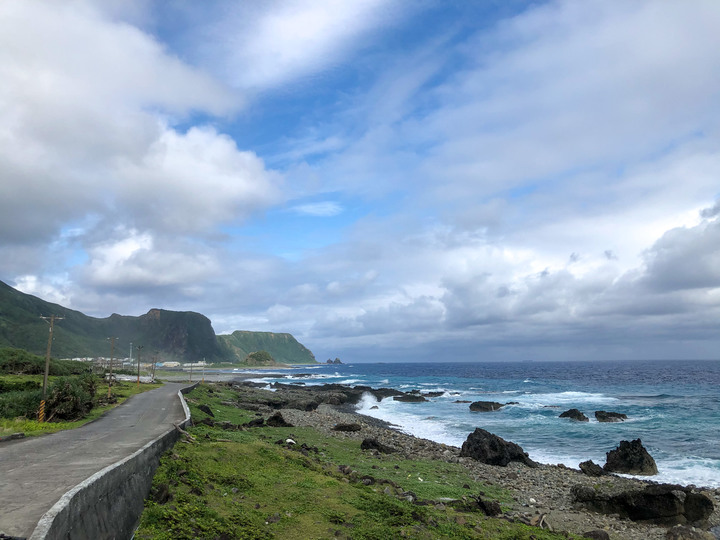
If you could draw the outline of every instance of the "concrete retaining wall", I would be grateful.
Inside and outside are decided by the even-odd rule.
[[[128,457],[100,471],[66,493],[59,500],[40,520],[29,540],[98,540],[107,539],[124,540],[131,537],[142,512],[145,498],[148,494],[161,455],[175,444],[179,431],[171,427],[168,431]],[[186,417],[178,426],[184,427],[190,422],[190,412],[182,395],[197,387],[197,383],[178,392]]]

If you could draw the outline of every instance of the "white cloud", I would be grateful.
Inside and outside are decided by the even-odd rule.
[[[322,202],[302,204],[291,207],[291,210],[298,214],[319,217],[332,217],[341,214],[344,209],[339,203],[331,201],[322,201]]]
[[[213,277],[218,270],[218,265],[208,253],[198,252],[182,252],[182,246],[170,243],[164,245],[157,241],[149,233],[142,233],[136,230],[119,230],[115,239],[99,243],[88,249],[89,261],[83,270],[85,282],[94,287],[109,289],[133,291],[139,289],[148,289],[172,286],[181,289],[193,283],[198,283]]]
[[[183,63],[152,36],[128,24],[109,19],[90,2],[61,3],[31,0],[24,2],[5,2],[0,5],[0,168],[0,239],[27,254],[2,263],[2,268],[35,275],[42,250],[66,251],[54,254],[64,265],[83,258],[72,252],[89,245],[90,267],[99,271],[98,283],[109,280],[108,267],[131,280],[158,280],[158,276],[145,276],[137,267],[124,273],[121,267],[130,260],[114,260],[107,251],[97,250],[97,238],[112,238],[120,227],[154,238],[167,234],[188,236],[214,234],[222,224],[234,224],[280,199],[280,176],[268,170],[254,152],[240,151],[232,139],[211,127],[194,126],[181,133],[171,122],[187,119],[196,111],[213,114],[230,114],[239,107],[238,95],[199,69]]]
[[[118,166],[118,202],[125,205],[127,213],[134,214],[137,222],[169,232],[188,233],[210,230],[219,223],[240,221],[256,210],[263,208],[278,200],[280,195],[276,185],[280,180],[279,175],[266,171],[263,162],[254,153],[239,151],[231,138],[207,128],[191,128],[185,135],[166,129],[139,160],[122,160]]]
[[[303,0],[282,0],[253,4],[222,4],[223,21],[211,23],[193,45],[200,50],[204,61],[220,64],[223,77],[237,87],[249,89],[263,89],[281,86],[301,77],[310,75],[344,61],[348,52],[362,44],[361,38],[380,27],[386,27],[409,10],[406,4],[402,9],[394,0],[350,0],[339,2],[332,0],[311,1]]]

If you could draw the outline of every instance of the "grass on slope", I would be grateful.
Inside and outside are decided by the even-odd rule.
[[[428,460],[405,460],[397,456],[373,456],[361,451],[359,441],[325,436],[313,429],[292,427],[280,428],[264,427],[230,431],[197,423],[208,416],[197,407],[208,404],[215,416],[214,421],[242,424],[256,418],[256,413],[233,407],[234,391],[228,387],[203,385],[189,394],[189,404],[196,426],[189,429],[195,441],[183,440],[163,456],[136,535],[137,539],[309,539],[342,538],[363,539],[418,538],[548,540],[567,537],[523,525],[486,517],[480,512],[455,510],[447,500],[483,493],[484,498],[508,502],[510,494],[502,490],[476,483],[462,466]],[[414,492],[418,500],[433,501],[428,504],[415,504],[395,495],[402,490]],[[289,448],[276,442],[291,438],[298,443]]]

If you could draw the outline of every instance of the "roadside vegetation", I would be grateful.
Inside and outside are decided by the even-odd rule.
[[[139,388],[133,383],[114,382],[110,393],[103,377],[92,373],[89,365],[82,362],[51,359],[45,408],[46,422],[38,422],[37,416],[42,396],[42,388],[45,366],[45,359],[20,349],[4,348],[0,350],[0,438],[17,433],[31,435],[75,428],[97,418],[132,395],[161,386],[157,384],[142,384]]]
[[[329,437],[311,428],[289,427],[237,427],[258,419],[257,413],[238,408],[233,404],[237,397],[233,388],[222,384],[200,385],[187,396],[194,424],[175,446],[163,456],[135,538],[151,540],[203,538],[212,539],[320,539],[343,538],[363,540],[397,538],[431,539],[442,538],[456,539],[547,540],[563,538],[567,536],[487,516],[473,503],[478,498],[502,506],[510,501],[510,494],[504,490],[475,482],[465,469],[458,465],[429,460],[407,460],[394,454],[374,454],[362,451],[357,440]]]

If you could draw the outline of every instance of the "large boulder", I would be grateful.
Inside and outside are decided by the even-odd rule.
[[[280,412],[277,412],[271,416],[266,420],[266,424],[271,427],[294,427],[293,424],[286,421]]]
[[[691,488],[669,484],[652,484],[643,487],[613,492],[610,487],[597,486],[596,488],[579,485],[573,487],[571,491],[577,504],[589,510],[606,514],[617,514],[621,517],[637,521],[669,526],[674,525],[693,524],[697,526],[703,526],[714,510],[713,502],[705,494],[694,492]]]
[[[598,422],[621,422],[628,419],[627,414],[613,412],[601,411],[595,411],[595,416]]]
[[[589,418],[583,413],[577,409],[573,408],[564,412],[559,415],[560,418],[569,418],[576,421],[589,422]]]
[[[655,461],[643,446],[639,438],[630,442],[622,440],[617,448],[607,453],[607,459],[604,469],[609,472],[648,476],[657,474],[658,470]]]
[[[395,448],[388,446],[372,438],[365,438],[361,443],[361,450],[374,451],[386,454],[393,453],[397,451]]]
[[[472,403],[471,403],[469,407],[471,411],[478,412],[488,412],[495,411],[499,409],[505,405],[497,402],[483,401],[477,401]]]
[[[393,396],[393,400],[397,401],[414,403],[417,402],[424,402],[428,401],[426,398],[419,394],[408,393],[408,394]]]
[[[602,467],[594,463],[592,460],[588,460],[579,464],[579,467],[583,473],[589,476],[594,477],[598,477],[603,476],[608,474]]]
[[[517,461],[531,467],[537,467],[537,463],[531,460],[521,447],[515,443],[506,441],[500,437],[480,428],[476,428],[474,432],[469,435],[461,447],[460,457],[468,457],[487,464],[499,466],[507,466],[510,462]]]

